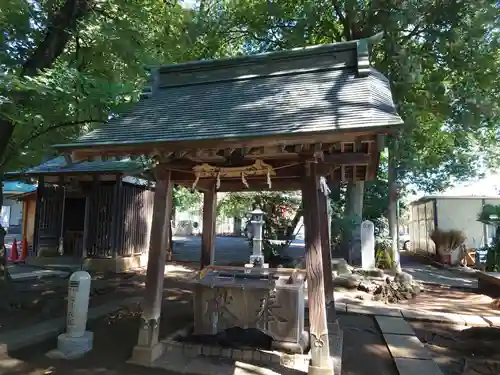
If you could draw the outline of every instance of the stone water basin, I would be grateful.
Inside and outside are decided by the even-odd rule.
[[[304,329],[305,270],[252,268],[215,266],[209,266],[200,273],[199,278],[194,281],[194,335],[217,335],[224,331],[237,327],[247,330],[258,330],[270,337],[274,348],[286,350],[292,352],[303,353],[307,345],[307,334]]]

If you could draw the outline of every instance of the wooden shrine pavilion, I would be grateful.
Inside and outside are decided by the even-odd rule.
[[[151,365],[162,353],[163,347],[158,339],[166,252],[169,247],[169,219],[172,206],[172,187],[174,183],[202,190],[204,195],[201,267],[209,266],[214,242],[214,228],[217,191],[302,189],[306,242],[306,264],[312,361],[310,371],[329,370],[329,355],[325,304],[333,299],[326,203],[325,195],[319,190],[320,176],[335,181],[357,181],[375,179],[384,135],[403,122],[395,109],[388,80],[370,66],[367,39],[257,55],[163,66],[152,69],[150,82],[140,101],[133,109],[72,143],[54,146],[74,161],[99,157],[127,157],[145,155],[155,160],[154,173],[156,181],[145,299],[138,341],[133,354],[135,362]]]
[[[27,264],[43,265],[48,264],[82,264],[89,269],[120,272],[130,268],[144,266],[147,262],[154,193],[148,181],[134,176],[141,175],[145,165],[139,159],[133,160],[129,158],[100,158],[90,161],[83,160],[75,162],[61,156],[22,171],[10,172],[5,175],[7,179],[20,178],[38,180],[38,186],[36,191],[20,197],[30,209],[23,213],[24,221],[33,223],[23,228],[23,235],[32,249],[31,254],[26,260]]]

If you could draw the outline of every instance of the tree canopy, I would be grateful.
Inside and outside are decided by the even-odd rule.
[[[492,0],[434,1],[340,1],[333,5],[326,1],[285,0],[277,2],[249,0],[201,0],[195,9],[184,9],[179,1],[83,0],[47,1],[7,0],[0,15],[0,25],[4,31],[0,36],[2,79],[0,83],[0,134],[9,147],[0,144],[0,152],[4,159],[2,165],[10,168],[38,162],[50,143],[66,140],[83,133],[136,100],[146,74],[144,67],[151,64],[160,64],[274,50],[367,37],[383,30],[384,38],[373,50],[373,64],[390,78],[395,98],[406,124],[401,134],[398,158],[401,179],[409,180],[426,190],[441,189],[453,178],[465,178],[473,175],[483,166],[496,165],[499,155],[496,146],[499,112],[499,36],[498,3]]]
[[[497,0],[418,0],[309,1],[303,0],[200,0],[194,9],[185,9],[179,0],[4,0],[0,17],[0,172],[39,163],[44,155],[50,154],[50,145],[68,140],[88,131],[111,116],[119,115],[124,107],[134,104],[145,81],[145,66],[283,49],[369,37],[379,32],[384,32],[383,40],[372,48],[372,64],[390,79],[394,97],[405,123],[400,133],[397,160],[400,180],[410,181],[423,190],[442,189],[452,181],[474,176],[481,168],[499,165],[500,152],[497,146],[500,103],[499,5]]]

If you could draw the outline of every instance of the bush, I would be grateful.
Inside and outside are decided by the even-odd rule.
[[[390,247],[381,246],[377,246],[377,248],[375,258],[375,264],[377,268],[384,269],[390,269],[393,267],[394,263],[393,261]]]

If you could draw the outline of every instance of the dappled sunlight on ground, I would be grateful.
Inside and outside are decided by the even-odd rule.
[[[412,275],[417,280],[424,283],[430,283],[455,287],[472,288],[477,287],[477,279],[474,278],[464,277],[460,275],[446,270],[440,269],[427,265],[423,265],[419,267],[405,266],[403,271]]]
[[[495,315],[500,314],[500,310],[496,309],[491,306],[493,300],[491,297],[471,291],[460,290],[446,287],[430,285],[424,285],[424,291],[413,300],[403,302],[399,305],[406,307],[422,311],[437,312],[454,313],[470,315]]]
[[[344,335],[343,340],[342,375],[360,375],[373,374],[396,375],[398,374],[387,347],[374,319],[370,316],[346,314],[339,314],[338,317],[340,325]]]
[[[410,323],[420,341],[429,349],[432,356],[445,375],[498,375],[500,372],[500,349],[498,342],[500,333],[498,328],[490,327],[479,327],[473,328],[460,325],[455,325],[432,322],[419,322],[415,321]]]

